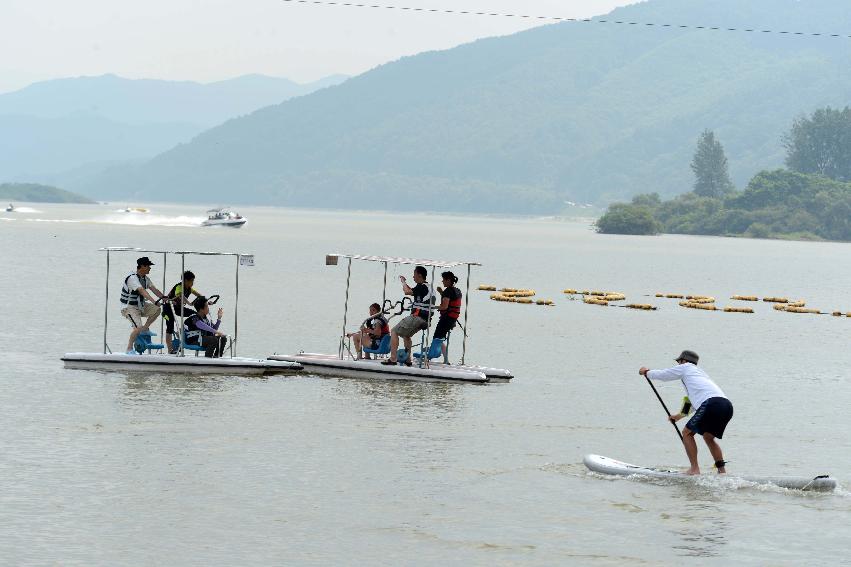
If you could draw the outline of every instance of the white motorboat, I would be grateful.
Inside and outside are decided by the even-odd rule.
[[[201,226],[223,226],[235,228],[242,227],[247,221],[247,219],[239,214],[227,208],[220,208],[207,211],[208,218],[201,223]]]
[[[466,286],[469,293],[471,267],[481,265],[476,262],[449,261],[343,254],[328,254],[326,258],[326,265],[337,265],[340,258],[348,260],[346,299],[343,320],[343,335],[339,338],[337,354],[323,354],[302,352],[291,355],[270,355],[269,360],[300,363],[308,372],[315,374],[350,378],[375,378],[379,379],[454,382],[482,383],[512,380],[513,376],[510,370],[465,364],[467,335],[468,303],[464,302],[463,326],[458,322],[459,331],[463,334],[460,363],[449,364],[451,334],[447,336],[445,348],[441,339],[430,340],[431,324],[420,336],[419,352],[414,348],[414,359],[412,366],[380,364],[380,360],[356,359],[347,344],[345,333],[348,321],[348,303],[352,260],[384,263],[383,314],[392,317],[400,315],[409,308],[404,300],[394,304],[387,300],[387,273],[389,264],[420,265],[431,269],[431,277],[434,282],[436,268],[450,268],[466,266],[467,276]],[[389,354],[389,335],[374,353],[378,356]],[[427,350],[423,345],[430,345]]]
[[[106,252],[106,276],[107,280],[104,316],[103,352],[71,352],[63,355],[62,359],[67,368],[98,370],[113,370],[153,373],[170,372],[178,373],[248,375],[289,373],[303,369],[299,362],[240,357],[236,355],[238,333],[239,265],[254,266],[254,255],[231,252],[162,251],[123,247],[110,247],[100,249]],[[152,343],[153,332],[141,333],[133,347],[138,354],[113,353],[107,342],[107,326],[110,307],[109,296],[110,254],[126,252],[156,254],[162,254],[163,289],[167,289],[166,270],[168,255],[180,256],[180,275],[185,272],[185,256],[190,255],[236,257],[234,314],[233,319],[233,336],[228,338],[228,355],[217,358],[207,358],[199,355],[200,347],[186,343],[183,336],[184,322],[181,309],[179,320],[175,320],[175,326],[180,334],[177,354],[165,354],[166,345]],[[162,319],[160,319],[160,334],[162,335]],[[194,355],[186,355],[194,350]]]

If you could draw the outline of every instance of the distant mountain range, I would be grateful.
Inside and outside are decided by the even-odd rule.
[[[36,83],[20,90],[0,95],[0,181],[15,179],[38,180],[60,177],[52,174],[83,168],[96,172],[104,163],[131,160],[146,160],[182,142],[189,142],[194,135],[227,120],[343,81],[346,77],[332,76],[310,84],[299,84],[287,79],[253,75],[207,84],[186,81],[132,80],[110,75],[94,77],[67,78]]]
[[[689,190],[693,181],[689,165],[698,135],[706,128],[713,129],[727,151],[733,180],[741,187],[757,170],[782,164],[781,136],[796,116],[827,104],[843,107],[851,98],[851,63],[847,40],[768,33],[716,31],[687,28],[569,22],[537,28],[510,36],[483,40],[441,52],[428,52],[381,66],[345,83],[232,120],[133,168],[115,168],[93,183],[77,188],[91,195],[116,197],[116,192],[160,200],[177,189],[200,200],[339,207],[556,213],[565,201],[602,203],[653,190],[669,196]],[[615,10],[607,19],[662,24],[827,32],[851,32],[851,11],[842,0],[651,0]]]
[[[704,129],[712,129],[727,151],[733,181],[741,187],[759,170],[781,166],[784,154],[780,139],[795,117],[824,105],[845,106],[851,99],[851,60],[848,39],[701,29],[695,26],[762,30],[851,33],[851,11],[844,0],[650,0],[615,10],[606,20],[658,24],[653,26],[574,22],[545,26],[509,36],[482,40],[445,51],[424,53],[381,66],[341,84],[230,120],[146,162],[112,168],[94,179],[86,175],[67,188],[100,198],[168,199],[177,191],[200,201],[415,210],[557,213],[566,201],[601,204],[654,190],[667,197],[689,190],[693,182],[689,165],[697,138]]]

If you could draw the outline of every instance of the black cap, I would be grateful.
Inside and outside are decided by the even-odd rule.
[[[691,363],[696,364],[698,363],[699,357],[697,353],[693,351],[689,350],[684,350],[674,361],[680,361],[680,360]]]
[[[146,256],[137,259],[137,266],[151,266],[155,264]]]

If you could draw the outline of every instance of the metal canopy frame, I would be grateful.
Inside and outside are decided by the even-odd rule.
[[[467,332],[471,266],[481,266],[481,263],[473,261],[459,261],[420,259],[404,257],[381,256],[338,253],[326,254],[326,265],[337,265],[340,258],[348,260],[343,325],[338,351],[338,356],[341,361],[344,357],[346,332],[352,260],[384,263],[384,274],[382,304],[386,301],[388,264],[419,265],[431,268],[431,276],[432,290],[434,290],[435,272],[436,268],[452,268],[466,266],[467,275],[466,282],[466,295],[467,301],[464,302],[464,319],[461,364],[465,363]],[[430,333],[433,310],[430,309],[425,341],[421,345],[421,352],[420,363],[428,367],[429,361],[425,354],[430,348]],[[413,358],[413,353],[409,353],[409,357]]]
[[[104,323],[103,344],[103,353],[111,352],[107,343],[107,335],[109,304],[109,288],[110,254],[114,252],[127,252],[157,254],[161,254],[163,261],[163,290],[167,287],[166,279],[167,271],[167,259],[169,254],[181,256],[181,263],[180,278],[185,272],[185,255],[204,256],[236,256],[235,281],[234,327],[234,333],[230,347],[231,357],[235,356],[238,339],[238,309],[239,287],[239,274],[240,258],[249,254],[238,252],[221,252],[182,250],[173,251],[156,250],[133,247],[101,247],[98,251],[106,252],[106,273]],[[185,333],[183,304],[181,302],[180,319],[180,327],[181,339],[180,356],[184,356]],[[161,316],[160,338],[164,338],[163,331],[164,323]]]

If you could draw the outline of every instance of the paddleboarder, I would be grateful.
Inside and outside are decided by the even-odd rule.
[[[640,367],[639,374],[649,379],[663,381],[673,381],[678,380],[682,382],[688,396],[680,413],[668,417],[673,424],[687,415],[692,407],[697,408],[694,414],[682,429],[683,442],[691,466],[685,474],[694,475],[700,474],[697,456],[696,434],[702,436],[714,460],[718,473],[726,473],[722,450],[716,440],[722,438],[727,424],[733,416],[733,405],[722,391],[697,364],[699,360],[698,354],[690,350],[685,350],[676,358],[677,366],[666,369],[652,370],[645,367]]]

